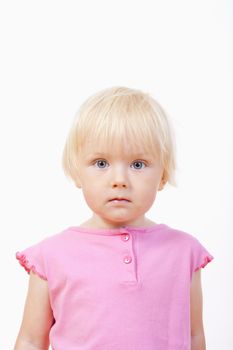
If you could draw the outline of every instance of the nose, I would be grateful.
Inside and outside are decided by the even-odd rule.
[[[124,168],[119,166],[120,167],[115,167],[112,169],[111,176],[111,187],[128,187],[128,181],[127,172]]]

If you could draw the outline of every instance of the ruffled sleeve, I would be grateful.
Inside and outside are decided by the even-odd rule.
[[[203,268],[210,262],[214,259],[213,255],[209,253],[209,251],[195,238],[193,247],[192,252],[191,270],[192,274],[201,268]]]
[[[47,275],[46,273],[44,261],[42,253],[42,242],[40,242],[19,252],[20,251],[16,252],[16,258],[19,262],[24,268],[27,272],[29,275],[31,270],[44,280],[47,280]]]

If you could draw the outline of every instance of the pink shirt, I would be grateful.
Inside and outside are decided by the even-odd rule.
[[[77,227],[70,227],[20,252],[16,252],[16,257],[28,272],[32,270],[48,282],[49,294],[55,322],[50,331],[50,342],[53,350],[190,350],[190,285],[193,272],[204,266],[214,258],[196,238],[185,232],[170,227],[164,224],[158,224],[150,227],[123,227],[116,229],[100,229]]]

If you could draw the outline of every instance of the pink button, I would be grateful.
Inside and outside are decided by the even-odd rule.
[[[121,238],[123,241],[128,241],[130,237],[129,234],[125,233],[127,234],[123,234],[122,233]]]
[[[132,259],[130,256],[125,256],[124,259],[124,263],[128,264],[131,263]]]

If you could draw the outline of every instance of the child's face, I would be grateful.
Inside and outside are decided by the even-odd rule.
[[[145,226],[145,218],[144,214],[149,210],[155,200],[157,191],[163,188],[162,178],[163,172],[163,166],[149,154],[142,155],[134,154],[130,149],[122,148],[119,153],[114,149],[100,149],[97,144],[93,143],[86,143],[82,152],[78,157],[79,165],[79,172],[77,182],[77,186],[81,188],[85,199],[88,205],[93,212],[93,217],[91,221],[94,226],[102,228],[118,227],[122,225]],[[112,200],[115,198],[124,198],[128,200]]]

